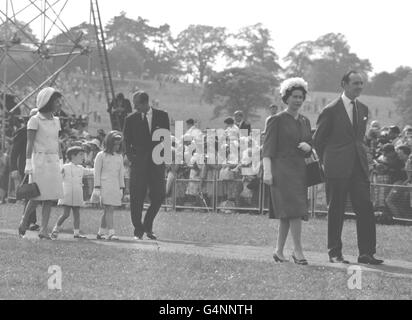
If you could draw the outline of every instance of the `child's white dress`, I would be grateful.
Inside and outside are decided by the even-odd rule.
[[[101,186],[101,203],[104,205],[117,206],[121,206],[123,194],[121,188],[125,188],[125,172],[122,155],[115,153],[113,155],[102,151],[96,155],[94,166],[94,186]]]
[[[76,165],[72,163],[68,163],[63,166],[62,170],[63,182],[63,198],[59,200],[58,204],[63,205],[76,207],[80,207],[84,206],[83,191],[83,177],[86,175],[93,174],[94,169],[85,168],[80,165]]]

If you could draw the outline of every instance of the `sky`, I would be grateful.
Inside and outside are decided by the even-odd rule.
[[[184,0],[148,0],[144,1],[130,0],[99,0],[100,11],[104,24],[124,10],[129,18],[141,17],[148,20],[150,24],[156,26],[167,23],[171,26],[172,33],[176,35],[191,24],[201,24],[214,26],[225,27],[231,32],[235,32],[246,26],[261,23],[270,30],[273,40],[272,44],[280,58],[283,58],[294,45],[302,41],[315,40],[320,36],[330,32],[343,33],[346,37],[352,51],[362,59],[368,58],[371,62],[375,73],[385,71],[392,72],[400,65],[412,66],[412,40],[410,34],[412,28],[410,24],[412,16],[412,0],[406,0],[295,0]],[[62,20],[69,27],[74,26],[84,21],[89,21],[90,13],[89,1],[81,0],[69,0],[62,13]],[[22,5],[29,0],[15,0],[13,2]],[[61,7],[66,0],[47,0],[51,2],[57,1]],[[6,2],[12,0],[0,0],[2,11]],[[27,14],[34,13],[38,10],[33,8]],[[44,0],[36,0],[40,3]]]

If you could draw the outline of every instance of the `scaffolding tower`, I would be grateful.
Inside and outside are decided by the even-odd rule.
[[[97,0],[90,0],[90,22],[94,27],[95,33],[86,35],[82,32],[74,32],[69,29],[63,20],[63,14],[70,6],[75,6],[78,2],[66,0],[0,0],[0,84],[2,96],[0,93],[1,144],[4,149],[6,138],[6,122],[8,116],[35,105],[34,100],[35,95],[45,86],[54,86],[60,74],[79,57],[85,55],[89,57],[88,83],[90,86],[90,79],[91,51],[95,49],[97,44],[106,99],[110,110],[110,104],[114,99],[114,94],[102,24]],[[30,53],[32,58],[29,65],[23,66],[17,58]],[[30,90],[26,92],[20,91],[18,85],[22,80],[30,84]],[[16,98],[12,108],[7,109],[6,98],[11,95]],[[65,40],[58,42],[53,38],[57,35]],[[66,100],[66,106],[74,110]],[[9,73],[13,66],[13,76]],[[32,76],[35,69],[37,77]],[[33,30],[37,30],[35,37]],[[89,96],[86,101],[89,105]]]

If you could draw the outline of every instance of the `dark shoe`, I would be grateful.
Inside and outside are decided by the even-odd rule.
[[[379,265],[383,263],[385,261],[383,260],[377,259],[372,256],[374,255],[362,255],[358,257],[358,263],[374,265]]]
[[[32,224],[31,226],[30,224],[29,230],[32,231],[38,231],[40,230],[40,226],[36,224]]]
[[[273,257],[276,263],[277,262],[282,263],[288,261],[283,259],[282,259],[275,253],[273,256]]]
[[[347,260],[346,261],[342,255],[341,256],[333,257],[329,256],[329,262],[334,263],[339,263],[347,264],[351,263]]]
[[[45,234],[39,234],[38,236],[40,240],[53,240],[48,234],[44,235]]]
[[[97,240],[105,240],[105,238],[106,240],[105,235],[103,235],[97,234],[96,237]]]
[[[147,232],[146,235],[149,239],[153,240],[157,240],[157,236],[152,232]]]
[[[19,237],[23,238],[25,236],[26,230],[21,226],[19,226],[18,231],[18,233]]]
[[[143,238],[144,233],[143,232],[139,232],[135,230],[134,233],[134,238],[139,238],[137,239],[142,240]]]
[[[302,265],[308,265],[308,263],[306,259],[300,259],[302,260],[297,259],[292,253],[292,258],[295,264]]]

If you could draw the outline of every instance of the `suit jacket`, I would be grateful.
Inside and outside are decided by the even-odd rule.
[[[27,134],[27,127],[25,126],[17,130],[13,138],[13,142],[10,155],[10,168],[11,172],[17,170],[23,178],[26,159]]]
[[[324,167],[326,178],[349,178],[352,173],[356,158],[358,157],[365,175],[369,178],[368,164],[365,147],[364,140],[368,118],[368,107],[357,100],[357,122],[358,124],[356,132],[353,127],[345,108],[342,98],[338,98],[324,108],[318,118],[316,131],[314,135],[314,146]]]
[[[156,145],[160,143],[160,141],[152,141],[152,135],[155,130],[160,129],[165,129],[170,130],[170,125],[168,113],[164,111],[155,109],[152,108],[152,116],[151,133],[148,133],[142,119],[142,114],[138,112],[133,113],[126,118],[124,129],[124,138],[126,150],[126,154],[129,160],[138,164],[152,159],[152,152]]]
[[[242,121],[239,126],[239,129],[247,129],[248,131],[248,135],[250,135],[251,131],[251,125],[245,121]]]

